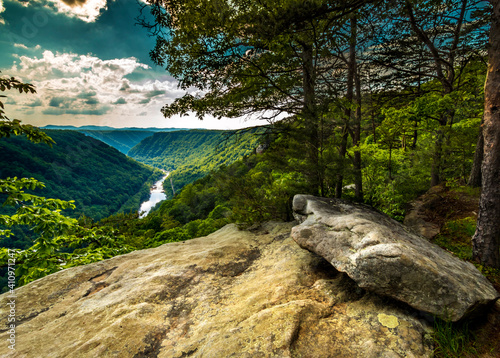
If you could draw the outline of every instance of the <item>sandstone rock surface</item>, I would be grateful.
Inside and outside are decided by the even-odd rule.
[[[3,325],[0,337],[0,357],[64,358],[97,357],[215,357],[336,357],[430,357],[432,349],[428,336],[428,325],[409,307],[362,290],[346,275],[338,272],[322,258],[299,247],[290,237],[291,224],[269,224],[258,231],[241,231],[232,224],[209,236],[132,253],[89,265],[68,269],[40,279],[16,290],[16,351],[11,351],[5,342],[9,335],[5,327],[9,313],[8,294],[0,295],[0,318]]]
[[[361,287],[376,293],[402,301],[419,310],[431,313],[447,320],[456,321],[495,301],[500,295],[485,277],[471,264],[457,258],[409,230],[399,223],[367,206],[345,202],[337,199],[326,199],[303,195],[296,195],[293,202],[293,208],[297,218],[302,223],[292,229],[292,236],[299,245],[322,256],[338,270],[346,273]]]

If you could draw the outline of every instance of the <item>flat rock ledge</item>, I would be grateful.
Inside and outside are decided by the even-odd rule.
[[[430,326],[413,309],[396,301],[361,290],[347,275],[337,271],[323,258],[299,247],[290,237],[292,224],[267,224],[255,232],[241,231],[234,225],[227,226],[209,236],[135,252],[92,264],[68,269],[45,277],[15,290],[15,350],[9,350],[7,342],[11,334],[6,326],[10,310],[8,293],[0,295],[0,319],[2,323],[0,338],[0,357],[33,358],[62,358],[117,357],[121,358],[248,357],[380,358],[416,358],[432,356],[432,341],[429,337]]]
[[[449,321],[456,321],[479,312],[499,298],[499,294],[485,277],[471,264],[461,260],[423,238],[389,217],[365,205],[351,203],[337,199],[328,199],[305,195],[295,195],[293,202],[294,214],[301,224],[292,229],[292,237],[302,247],[323,257],[339,271],[344,272],[361,287],[372,292],[399,300],[419,310],[427,312]]]

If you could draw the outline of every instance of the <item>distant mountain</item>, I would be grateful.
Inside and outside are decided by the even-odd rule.
[[[128,130],[77,130],[82,133],[88,136],[92,137],[101,141],[115,148],[124,154],[127,154],[131,148],[135,146],[139,143],[145,138],[150,136],[156,133],[152,131]]]
[[[206,175],[211,171],[222,165],[228,165],[253,152],[259,144],[259,134],[265,130],[261,127],[257,127],[245,132],[235,131],[205,130],[192,130],[163,133],[156,133],[144,139],[129,151],[128,155],[141,162],[172,172],[171,176],[175,191],[179,191],[182,187]],[[169,186],[169,180],[165,183]]]
[[[66,126],[52,125],[48,125],[43,127],[39,127],[43,130],[65,130],[88,131],[138,131],[161,132],[165,132],[181,130],[189,130],[185,128],[162,128],[150,127],[146,128],[136,127],[130,127],[118,128],[106,126],[100,126],[90,125],[77,127],[75,126]]]
[[[77,131],[101,141],[117,149],[124,154],[127,154],[129,150],[145,138],[152,135],[157,132],[168,132],[173,131],[184,130],[186,129],[170,128],[137,128],[133,127],[125,128],[115,128],[104,126],[84,126],[80,127],[70,126],[61,126],[49,125],[42,128],[44,130],[48,129],[57,130],[70,130]]]
[[[67,211],[68,216],[78,217],[83,214],[97,220],[103,218],[120,211],[137,211],[142,197],[149,195],[149,186],[160,174],[153,169],[128,157],[106,144],[76,131],[44,130],[56,143],[52,148],[44,144],[35,144],[20,136],[16,137],[4,138],[0,139],[0,177],[32,177],[45,183],[46,188],[33,192],[37,195],[66,200],[76,200],[76,210]]]

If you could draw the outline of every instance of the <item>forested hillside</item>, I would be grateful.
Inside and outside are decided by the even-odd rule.
[[[119,211],[126,211],[137,210],[140,204],[140,197],[149,194],[149,184],[145,185],[146,181],[151,183],[154,170],[127,157],[115,149],[97,140],[75,131],[67,131],[51,130],[46,132],[56,143],[51,147],[45,144],[35,144],[20,136],[8,138],[3,138],[0,142],[0,151],[2,155],[0,159],[1,177],[32,177],[44,183],[46,187],[35,192],[46,197],[75,201],[76,209],[67,211],[67,215],[77,218],[83,214],[97,220],[110,215]]]
[[[193,130],[163,133],[156,133],[150,137],[146,138],[129,152],[129,156],[143,163],[166,170],[171,172],[172,183],[176,192],[187,184],[194,182],[222,165],[228,165],[245,156],[253,153],[259,142],[265,130],[264,128],[254,128],[240,133],[236,131]],[[169,180],[165,185],[166,190],[172,191]]]

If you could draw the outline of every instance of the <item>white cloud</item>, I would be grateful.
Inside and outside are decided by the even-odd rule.
[[[12,75],[25,82],[35,84],[37,95],[8,94],[17,103],[7,109],[7,113],[28,123],[40,126],[50,124],[85,125],[89,124],[119,127],[135,126],[140,127],[220,128],[239,128],[263,123],[262,122],[237,120],[217,120],[208,118],[201,122],[193,115],[165,119],[161,113],[161,108],[166,104],[183,95],[184,91],[179,89],[176,80],[162,72],[158,73],[133,57],[108,60],[104,60],[92,55],[82,55],[71,53],[54,53],[50,51],[44,51],[41,57],[18,56],[18,61],[12,68],[2,70],[2,73]],[[14,107],[15,113],[10,112]]]
[[[14,47],[19,48],[21,48],[25,50],[40,50],[41,48],[42,47],[38,44],[35,46],[31,48],[23,44],[19,43],[14,43]],[[19,57],[18,55],[17,57]]]
[[[104,60],[92,55],[80,55],[72,53],[54,53],[50,51],[44,51],[41,57],[19,56],[19,61],[10,70],[4,70],[27,82],[33,83],[37,90],[36,109],[42,115],[101,115],[105,114],[114,117],[131,117],[138,116],[145,111],[152,115],[161,116],[160,109],[163,104],[182,94],[177,88],[177,82],[173,79],[132,81],[126,77],[138,70],[145,72],[152,69],[148,66],[141,63],[135,58],[127,58]],[[27,110],[33,108],[33,97],[15,95],[19,107]],[[133,78],[142,78],[141,74],[135,73]],[[19,44],[18,47],[25,48],[26,46]]]
[[[0,14],[5,11],[5,7],[3,6],[3,2],[4,1],[0,0]],[[5,23],[5,21],[1,15],[0,16],[0,25],[4,25]]]
[[[93,22],[97,19],[101,12],[101,10],[107,10],[107,4],[106,0],[50,0],[60,13],[66,14],[67,16],[76,17],[83,21],[88,22]]]

